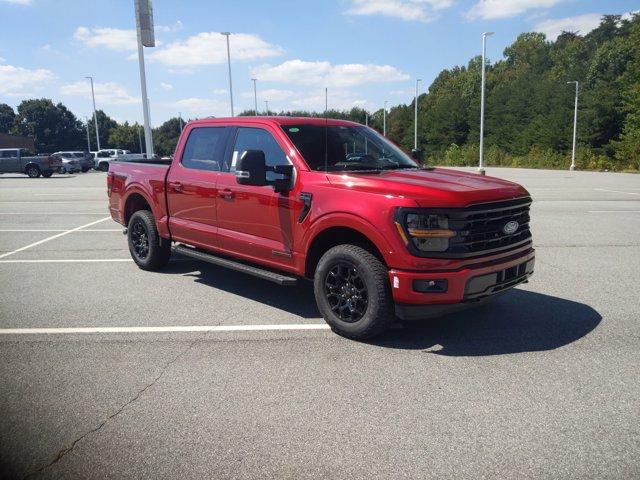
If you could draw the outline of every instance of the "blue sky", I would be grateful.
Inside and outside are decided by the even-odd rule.
[[[481,50],[481,32],[496,31],[488,43],[488,57],[495,61],[520,32],[543,31],[552,39],[562,30],[587,32],[597,25],[601,14],[622,14],[639,9],[639,0],[227,0],[195,1],[157,0],[153,1],[157,47],[145,49],[152,124],[157,125],[180,112],[186,118],[229,115],[229,100],[225,42],[219,31],[231,31],[231,49],[235,112],[253,108],[252,76],[258,79],[258,108],[263,110],[268,99],[270,110],[324,108],[324,86],[329,88],[329,107],[337,108],[363,107],[373,111],[381,108],[386,99],[389,106],[411,101],[416,78],[422,78],[424,91],[442,69],[464,64]],[[135,35],[133,0],[0,0],[0,102],[16,106],[24,98],[43,97],[62,102],[81,118],[92,115],[88,75],[94,76],[97,106],[117,120],[141,121],[140,87]]]

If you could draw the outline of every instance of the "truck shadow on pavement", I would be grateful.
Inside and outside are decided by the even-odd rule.
[[[551,350],[567,345],[585,336],[597,327],[603,318],[596,310],[585,304],[553,296],[522,290],[516,288],[482,307],[452,314],[435,319],[399,323],[386,332],[366,343],[379,347],[409,350],[423,350],[429,353],[447,356],[482,356]],[[194,277],[196,281],[217,289],[250,299],[307,319],[316,319],[323,322],[316,305],[311,282],[303,282],[295,287],[280,286],[230,270],[187,260],[171,263],[163,272]]]

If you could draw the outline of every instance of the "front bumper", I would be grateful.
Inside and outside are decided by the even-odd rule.
[[[396,314],[403,319],[431,318],[482,304],[503,293],[515,286],[526,281],[533,274],[536,252],[532,249],[527,252],[487,264],[475,265],[450,271],[414,272],[410,271],[390,270],[389,275],[394,300],[396,304]],[[424,292],[429,282],[433,282],[435,291]]]

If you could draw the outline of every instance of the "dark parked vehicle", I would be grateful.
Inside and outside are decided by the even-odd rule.
[[[94,167],[94,162],[93,155],[89,152],[75,151],[77,152],[71,152],[75,158],[77,158],[80,163],[81,171],[84,173]]]
[[[28,150],[23,148],[13,148],[11,149],[0,149],[0,173],[23,173],[32,178],[36,178],[41,175],[46,178],[51,177],[51,175],[61,167],[62,163],[60,159],[52,156],[37,156]]]

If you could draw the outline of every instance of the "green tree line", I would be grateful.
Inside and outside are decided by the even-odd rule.
[[[571,156],[575,87],[567,81],[580,81],[577,164],[580,169],[640,170],[640,13],[627,18],[615,15],[603,15],[600,25],[586,35],[565,31],[551,42],[541,33],[523,33],[504,51],[502,59],[487,65],[485,133],[485,155],[488,165],[551,168],[568,168]],[[466,65],[443,70],[418,100],[418,144],[430,164],[449,165],[476,165],[478,160],[481,57],[475,57]],[[86,127],[63,105],[47,99],[24,100],[15,111],[7,104],[0,104],[0,131],[32,136],[39,151],[86,148]],[[99,109],[97,115],[102,148],[122,148],[138,153],[140,124],[120,124]],[[387,112],[387,136],[407,151],[413,147],[414,125],[414,102],[393,107]],[[180,119],[172,118],[153,130],[154,150],[161,155],[172,155],[180,132]],[[325,113],[330,118],[339,118],[366,123],[380,131],[383,127],[383,110],[368,112],[360,107],[345,111],[331,110]],[[279,115],[306,116],[324,116],[325,112],[283,111]],[[96,150],[93,121],[89,122],[91,149]],[[253,110],[240,115],[254,115]]]
[[[37,152],[50,152],[63,150],[87,150],[87,124],[81,121],[61,103],[55,104],[49,99],[30,99],[20,102],[15,113],[12,107],[6,104],[0,104],[0,132],[28,136],[34,139]],[[110,117],[102,110],[97,110],[96,114],[101,148],[117,148],[129,150],[133,152],[144,152],[144,134],[143,127],[137,123],[130,124],[129,122],[119,123]],[[171,118],[153,130],[154,152],[162,156],[173,154],[180,133],[181,119]],[[94,120],[90,117],[88,125],[90,151],[97,150]]]

